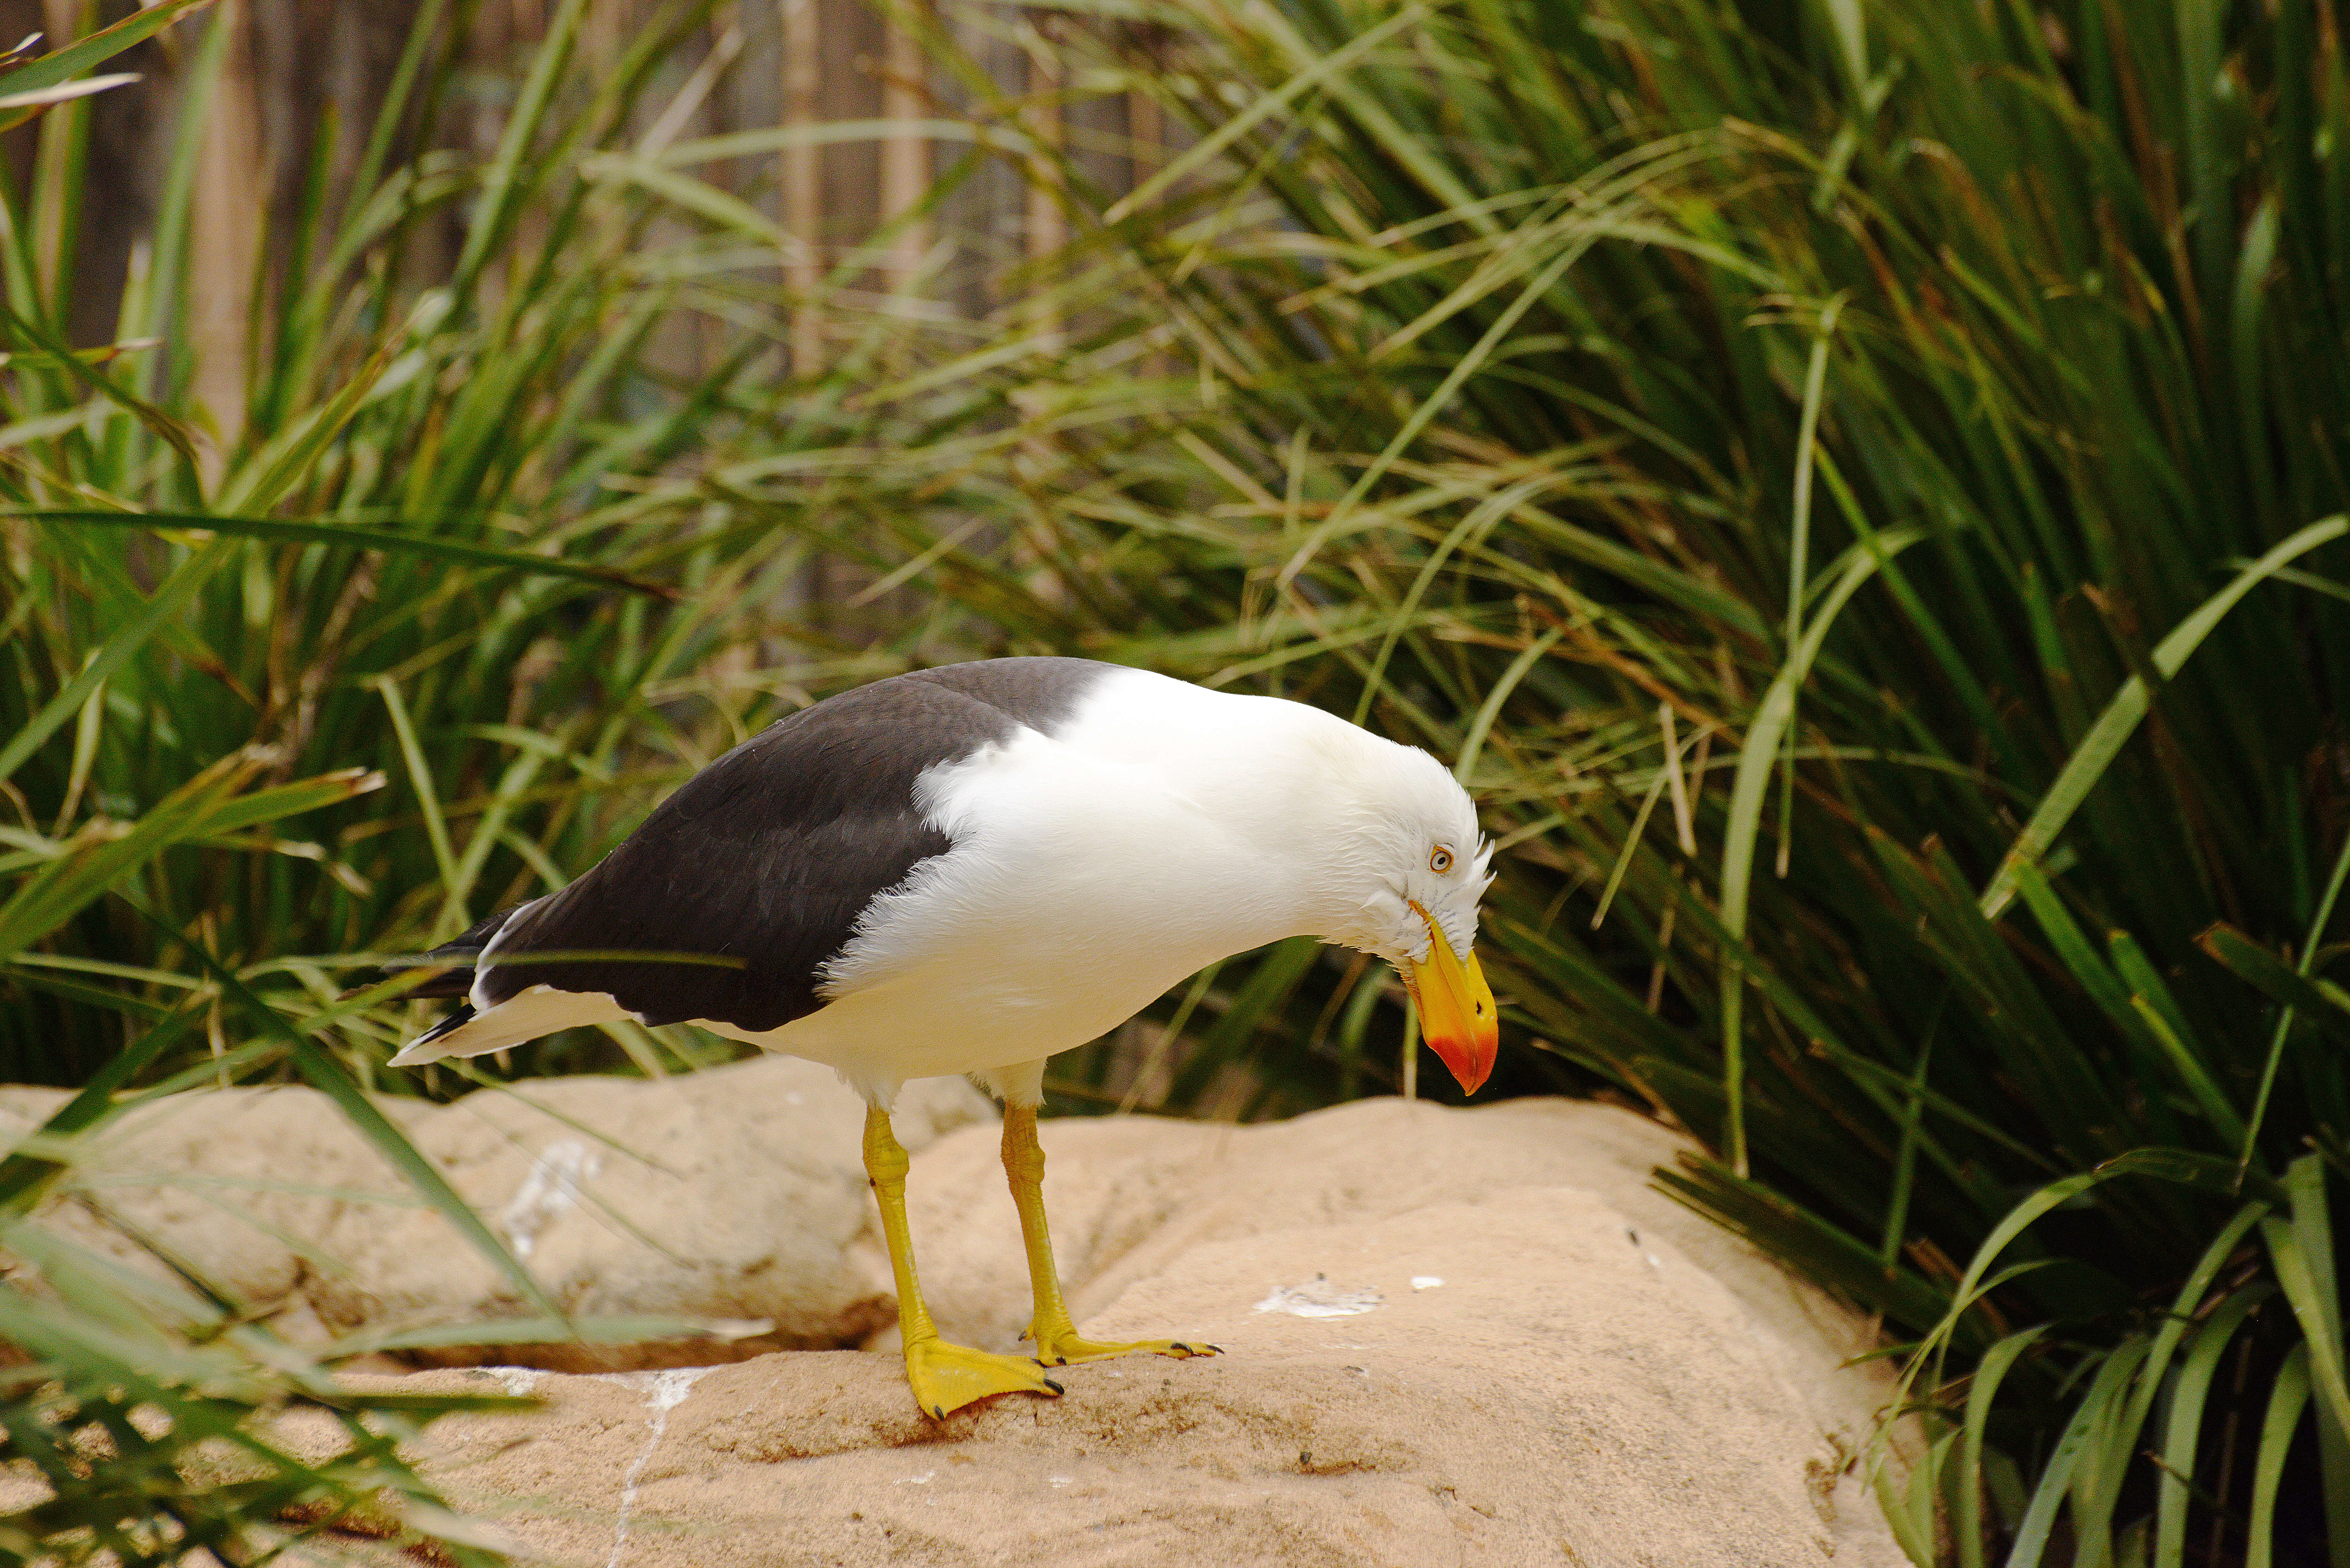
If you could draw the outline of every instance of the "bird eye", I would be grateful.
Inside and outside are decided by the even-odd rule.
[[[1432,849],[1429,862],[1430,870],[1440,875],[1449,872],[1454,862],[1453,852],[1442,846],[1437,846]]]

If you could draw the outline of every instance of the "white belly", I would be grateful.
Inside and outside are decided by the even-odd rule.
[[[858,1088],[888,1091],[910,1078],[982,1073],[1032,1062],[1097,1038],[1135,1013],[1190,973],[1194,967],[1107,976],[1069,968],[1049,976],[973,975],[945,966],[850,994],[774,1031],[755,1033],[720,1023],[702,1025],[742,1041],[833,1066]]]

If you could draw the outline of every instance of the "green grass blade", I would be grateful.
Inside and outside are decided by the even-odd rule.
[[[102,367],[75,353],[68,343],[42,325],[35,315],[0,307],[0,320],[12,338],[36,346],[50,357],[50,360],[90,394],[106,399],[135,416],[142,425],[173,447],[192,473],[198,466],[196,438],[179,420],[117,382]]]
[[[1970,1388],[1962,1419],[1960,1471],[1956,1482],[1959,1511],[1954,1531],[1962,1568],[1981,1568],[1984,1563],[1981,1508],[1982,1490],[1982,1459],[1985,1433],[2001,1384],[2012,1367],[2052,1326],[2043,1324],[2002,1338],[1979,1360]]]
[[[2029,1501],[2005,1562],[2006,1568],[2039,1568],[2078,1469],[2094,1443],[2104,1418],[2135,1366],[2118,1357],[2107,1356],[2063,1428]]]
[[[372,682],[385,705],[422,818],[446,897],[439,927],[432,935],[435,942],[466,925],[462,906],[451,908],[457,896],[459,876],[443,811],[432,769],[424,756],[410,711],[397,681],[386,675]]]
[[[184,615],[190,603],[235,547],[230,541],[219,540],[198,548],[159,585],[141,616],[113,632],[70,681],[0,748],[0,781],[5,781],[63,725],[71,721],[90,694],[132,658],[159,628]]]
[[[185,512],[130,514],[56,508],[0,508],[0,514],[92,526],[212,534],[283,543],[340,545],[573,580],[621,589],[672,602],[679,598],[676,589],[611,568],[473,544],[432,534],[394,530],[326,520],[310,521],[226,515],[207,512]]]
[[[119,833],[94,823],[77,844],[23,880],[0,909],[0,961],[10,958],[46,937],[166,847],[344,801],[381,784],[380,776],[358,769],[241,797],[242,784],[261,766],[258,757],[240,753],[203,772]]]
[[[1427,17],[1424,6],[1412,3],[1334,53],[1319,57],[1273,91],[1257,95],[1246,109],[1225,120],[1103,213],[1103,223],[1113,224],[1158,201],[1174,184],[1208,163],[1261,123],[1314,90],[1328,87],[1361,59],[1404,30]]]
[[[2259,1134],[2265,1121],[2272,1093],[2296,1011],[2288,1006],[2281,1014],[2266,1054],[2251,1111],[2248,1116],[2246,1135],[2239,1167],[2249,1170]],[[2295,972],[2304,978],[2311,972],[2319,947],[2350,870],[2350,840],[2346,838],[2302,945],[2302,953]]]
[[[537,176],[531,172],[534,147],[554,101],[587,11],[586,0],[562,0],[533,57],[530,70],[505,124],[470,218],[465,244],[453,269],[449,291],[457,299],[470,299],[483,270],[504,241]]]
[[[2152,699],[2144,680],[2135,674],[2123,684],[2065,763],[1982,894],[1981,905],[1986,919],[1999,919],[2015,897],[2014,863],[2041,860],[2109,767],[2148,710]],[[2175,676],[2216,625],[2262,580],[2314,548],[2350,535],[2350,518],[2336,516],[2309,524],[2267,552],[2166,636],[2151,653],[2154,666],[2166,680]]]
[[[2132,996],[2132,1004],[2175,1074],[2214,1131],[2231,1147],[2240,1147],[2247,1135],[2245,1127],[2231,1103],[2206,1067],[2203,1056],[2179,1034],[2175,1013],[2142,992]]]
[[[2161,1452],[2162,1469],[2157,1501],[2157,1524],[2151,1568],[2182,1568],[2190,1481],[2196,1471],[2205,1408],[2220,1359],[2248,1315],[2272,1290],[2264,1282],[2233,1293],[2195,1332],[2169,1397],[2169,1413]]]
[[[66,83],[77,75],[140,43],[192,11],[212,4],[213,0],[157,0],[110,26],[92,33],[65,47],[37,58],[0,78],[0,94],[26,95]],[[35,110],[28,109],[0,115],[0,132],[11,129],[30,118]]]
[[[2345,1380],[2344,1326],[2334,1270],[2334,1240],[2327,1216],[2322,1157],[2312,1153],[2292,1162],[2282,1181],[2291,1202],[2290,1215],[2264,1220],[2261,1227],[2282,1289],[2309,1351],[2309,1375],[2315,1395],[2329,1552],[2336,1563],[2350,1554],[2350,1380]]]
[[[1929,536],[1921,530],[1890,530],[1851,550],[1822,576],[1832,583],[1800,642],[1792,648],[1750,722],[1734,777],[1722,853],[1720,905],[1721,924],[1734,940],[1744,937],[1763,797],[1782,738],[1793,722],[1796,696],[1840,610],[1883,564]],[[1742,1004],[1745,981],[1742,966],[1733,961],[1722,968],[1720,993],[1725,1105],[1725,1157],[1737,1173],[1746,1175]]]
[[[2144,1428],[2157,1398],[2164,1392],[2172,1358],[2184,1336],[2197,1325],[2211,1285],[2256,1224],[2271,1211],[2267,1202],[2247,1204],[2213,1240],[2178,1293],[2156,1334],[2112,1431],[2112,1443],[2125,1461],[2101,1468],[2101,1486],[2085,1489],[2077,1486],[2073,1521],[2077,1533],[2084,1541],[2104,1541],[2110,1531],[2112,1517],[2129,1476],[2127,1459],[2137,1452]]]
[[[2233,926],[2221,922],[2197,935],[2196,943],[2213,960],[2282,1006],[2285,1013],[2305,1016],[2316,1026],[2340,1037],[2350,1038],[2350,1005],[2338,992],[2331,992]]]
[[[2247,1514],[2248,1524],[2243,1568],[2274,1568],[2273,1540],[2279,1498],[2287,1459],[2310,1395],[2310,1348],[2306,1342],[2294,1345],[2277,1371],[2262,1420]]]
[[[550,1319],[568,1321],[559,1305],[446,1181],[440,1172],[358,1087],[335,1059],[285,1018],[199,943],[190,943],[187,950],[233,1004],[258,1029],[281,1040],[304,1079],[332,1100],[374,1149],[500,1273],[509,1281],[525,1303]]]
[[[1473,718],[1463,740],[1454,769],[1455,778],[1466,786],[1487,738],[1504,703],[1534,664],[1565,634],[1562,627],[1541,635],[1522,650],[1493,684]]]

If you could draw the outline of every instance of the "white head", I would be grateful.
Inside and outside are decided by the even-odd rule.
[[[1490,883],[1490,846],[1480,835],[1473,801],[1433,756],[1345,725],[1316,739],[1339,784],[1315,878],[1325,901],[1325,938],[1394,962],[1416,997],[1426,1039],[1471,1093],[1491,1071],[1497,1042],[1494,1002],[1472,951],[1480,898]]]
[[[1071,732],[1099,763],[1147,767],[1150,789],[1164,791],[1191,815],[1213,820],[1228,857],[1201,857],[1199,869],[1219,890],[1199,939],[1221,952],[1284,937],[1310,934],[1394,962],[1417,998],[1424,1036],[1471,1092],[1491,1072],[1497,1044],[1494,1002],[1471,950],[1490,857],[1470,795],[1429,753],[1387,741],[1323,710],[1293,701],[1216,691],[1140,670],[1121,670],[1102,685]],[[1089,794],[1117,786],[1105,778],[1086,784]]]

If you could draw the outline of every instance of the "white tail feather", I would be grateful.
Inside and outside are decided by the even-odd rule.
[[[413,1066],[452,1056],[473,1057],[520,1044],[565,1029],[618,1021],[633,1016],[619,1006],[610,994],[569,992],[539,984],[480,1012],[447,1033],[414,1041],[390,1060],[390,1066]]]

